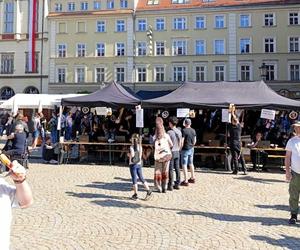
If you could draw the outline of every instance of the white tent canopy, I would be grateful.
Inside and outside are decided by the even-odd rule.
[[[67,98],[71,97],[82,96],[82,94],[17,94],[5,101],[0,105],[0,109],[10,110],[23,109],[37,109],[41,108],[46,109],[53,109],[55,105],[56,106],[60,106],[62,97],[63,98]]]

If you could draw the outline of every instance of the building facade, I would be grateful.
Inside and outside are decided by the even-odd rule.
[[[48,87],[48,38],[47,23],[44,16],[47,15],[48,7],[47,0],[36,0],[35,5],[36,9],[33,24],[30,21],[29,11],[32,1],[22,0],[4,0],[0,2],[0,55],[1,63],[0,78],[0,99],[7,99],[17,93],[48,93]],[[34,40],[30,39],[30,31],[29,24],[34,25],[34,34]],[[31,66],[29,58],[34,60]],[[34,51],[34,56],[31,56],[32,51]],[[34,68],[30,67],[34,64]]]
[[[185,81],[252,81],[259,80],[263,77],[270,86],[286,95],[290,95],[287,91],[292,88],[297,93],[300,80],[300,2],[294,0],[278,1],[259,0],[243,1],[227,0],[225,5],[224,0],[142,0],[136,1],[116,0],[72,1],[59,0],[51,2],[49,18],[50,44],[49,75],[49,93],[58,93],[92,91],[98,88],[104,82],[114,81],[128,83],[136,83],[137,86],[161,88],[166,88],[171,83],[179,84]],[[262,76],[260,68],[264,67],[267,73]]]

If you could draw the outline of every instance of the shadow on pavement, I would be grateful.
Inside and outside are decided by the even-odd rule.
[[[130,208],[137,209],[143,207],[140,204],[136,203],[132,203],[119,200],[109,199],[105,200],[94,200],[90,202],[97,205],[98,205],[102,207],[107,207],[124,208]]]
[[[266,209],[278,210],[285,211],[289,211],[289,206],[285,205],[255,205],[255,207]]]
[[[79,198],[92,199],[100,198],[107,199],[114,199],[123,200],[127,200],[131,199],[129,197],[117,196],[104,194],[90,193],[80,193],[70,192],[66,192],[67,195]]]
[[[130,182],[130,184],[132,180],[130,178],[118,177],[114,177],[114,179],[126,182]],[[144,179],[148,182],[146,183],[154,183],[153,179],[146,179],[146,178]]]
[[[123,182],[115,182],[111,183],[99,182],[92,182],[91,184],[81,185],[76,185],[79,187],[95,188],[107,190],[116,191],[130,191],[132,188],[132,184],[128,182],[129,183]]]
[[[280,239],[274,239],[270,237],[265,236],[253,235],[249,237],[250,238],[257,241],[263,241],[271,245],[279,247],[284,247],[285,249],[296,250],[300,249],[300,238],[293,237],[285,235],[281,235],[282,238]]]
[[[285,181],[283,180],[274,179],[258,178],[250,176],[245,176],[241,177],[237,177],[233,179],[242,180],[254,182],[265,184],[280,183],[285,183]]]

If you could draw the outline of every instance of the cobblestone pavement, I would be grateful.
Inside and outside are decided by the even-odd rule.
[[[284,181],[284,173],[251,173],[247,176],[241,175],[233,176],[225,172],[217,172],[202,170],[196,173],[197,183],[166,194],[154,193],[152,200],[146,201],[141,199],[137,201],[129,200],[131,187],[128,167],[106,166],[71,165],[57,166],[53,165],[31,164],[28,178],[34,192],[35,203],[32,207],[24,210],[18,209],[14,210],[14,217],[12,231],[12,249],[144,249],[283,249],[300,249],[300,225],[292,226],[287,225],[287,220],[289,216],[288,207],[288,185]],[[144,174],[152,186],[153,168],[144,168]],[[145,193],[142,191],[138,194],[143,198]]]

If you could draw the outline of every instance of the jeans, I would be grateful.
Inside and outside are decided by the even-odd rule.
[[[131,164],[130,167],[130,172],[132,180],[133,185],[137,184],[137,178],[139,178],[139,179],[144,185],[145,181],[142,173],[142,170],[141,165],[137,164]]]
[[[182,150],[181,153],[181,162],[182,166],[189,166],[193,165],[194,149],[195,148],[193,148],[186,150]]]
[[[56,128],[55,130],[51,130],[51,141],[52,143],[56,143],[57,142],[57,138],[58,134]]]
[[[72,131],[72,127],[68,126],[66,127],[65,136],[66,141],[67,140],[71,140]]]
[[[170,160],[169,169],[169,179],[168,186],[171,187],[173,186],[173,181],[175,185],[179,185],[180,183],[180,169],[179,165],[180,159],[180,155],[179,151],[172,151],[172,159]],[[172,170],[175,170],[176,175],[176,179],[174,182],[174,171]]]

